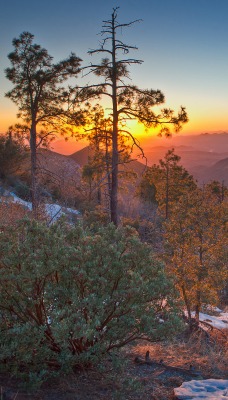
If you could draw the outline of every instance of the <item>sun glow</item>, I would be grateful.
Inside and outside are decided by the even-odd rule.
[[[145,126],[141,123],[136,120],[127,120],[126,125],[126,130],[129,130],[130,133],[138,139],[142,139],[148,136],[148,135],[152,136],[156,136],[159,132],[159,129],[157,128],[145,128]]]

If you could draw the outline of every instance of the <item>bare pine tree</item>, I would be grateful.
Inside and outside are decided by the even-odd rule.
[[[112,102],[112,109],[111,113],[112,119],[112,157],[111,180],[110,208],[111,210],[111,220],[116,226],[118,223],[118,176],[119,154],[119,138],[123,135],[128,135],[134,144],[142,150],[138,141],[131,132],[123,127],[123,120],[131,119],[135,119],[141,122],[147,127],[161,127],[161,133],[168,135],[171,124],[177,132],[181,128],[182,124],[187,122],[188,118],[184,107],[181,107],[179,113],[175,116],[173,110],[165,108],[157,114],[152,110],[154,106],[163,104],[165,100],[163,93],[159,90],[145,89],[140,89],[134,85],[126,83],[126,79],[129,78],[129,74],[128,67],[133,64],[140,64],[144,61],[128,57],[130,50],[137,50],[137,47],[129,45],[125,43],[117,37],[119,31],[132,25],[140,20],[136,20],[128,23],[119,23],[117,19],[118,7],[113,9],[111,19],[103,21],[101,33],[103,39],[99,48],[89,51],[90,55],[99,54],[103,54],[107,56],[98,64],[91,64],[89,73],[93,72],[96,76],[104,78],[102,82],[97,84],[87,85],[84,89],[84,94],[87,99],[97,94],[99,96],[108,96]]]

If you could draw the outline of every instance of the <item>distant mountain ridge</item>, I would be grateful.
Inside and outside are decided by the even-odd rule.
[[[158,164],[159,160],[163,158],[169,148],[175,147],[175,153],[181,157],[180,163],[201,183],[205,183],[211,180],[216,180],[223,181],[228,186],[228,171],[227,167],[228,161],[228,150],[224,147],[222,152],[213,152],[198,150],[196,150],[190,146],[163,146],[159,145],[145,152],[147,159],[147,165],[150,166],[154,164]],[[82,149],[70,155],[64,155],[50,150],[40,149],[38,151],[38,164],[44,174],[47,172],[47,177],[50,176],[49,170],[52,178],[60,181],[63,179],[65,184],[70,185],[72,181],[80,182],[80,168],[88,162],[88,158],[92,151],[87,146]],[[127,171],[133,171],[137,173],[139,179],[145,170],[145,160],[141,158],[136,158],[136,152],[132,154],[133,161],[122,166],[121,165],[121,170]],[[30,171],[30,159],[29,158],[23,162],[24,171]],[[228,138],[228,134],[223,135]]]
[[[176,154],[181,157],[181,164],[187,169],[191,169],[200,166],[210,167],[217,162],[228,157],[228,148],[226,152],[219,153],[215,152],[211,152],[202,150],[197,150],[193,148],[184,146],[171,146],[167,147],[159,146],[152,149],[144,151],[145,155],[147,158],[147,162],[149,166],[154,164],[158,164],[160,159],[164,158],[164,157],[168,150],[174,148]],[[145,162],[144,160],[139,158],[140,162]]]
[[[192,147],[184,146],[179,146],[175,148],[175,152],[181,157],[180,163],[197,179],[199,183],[206,183],[212,180],[224,181],[225,184],[228,184],[228,151],[224,153],[218,153],[196,150],[192,149]],[[158,164],[160,159],[162,159],[169,148],[162,146],[156,146],[151,152],[144,151],[147,158],[147,165],[150,166],[154,164]],[[69,159],[73,160],[82,167],[88,162],[88,158],[92,153],[92,149],[88,146],[68,156]],[[124,169],[128,171],[132,170],[139,175],[143,174],[145,171],[145,159],[139,158],[139,161],[133,159],[133,161],[127,164],[125,164]]]
[[[228,156],[227,158],[220,160],[210,167],[205,167],[198,170],[194,172],[192,172],[196,177],[196,178],[200,184],[209,182],[207,181],[216,180],[222,182],[226,185],[228,185]]]
[[[191,147],[194,149],[212,152],[228,152],[228,131],[217,132],[196,134],[191,134],[187,135],[180,132],[179,134],[175,134],[170,138],[161,138],[150,134],[146,135],[146,133],[142,140],[138,137],[144,150],[147,151],[151,150],[155,147],[161,146],[170,147],[182,146]],[[53,151],[63,154],[68,155],[78,151],[88,145],[88,142],[84,141],[78,141],[69,139],[68,141],[59,139],[52,144]]]

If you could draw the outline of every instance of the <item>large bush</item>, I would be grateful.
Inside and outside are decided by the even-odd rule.
[[[95,233],[78,227],[73,228],[61,223],[48,227],[44,224],[33,221],[21,221],[16,229],[4,228],[0,234],[0,271],[1,277],[0,286],[0,361],[4,367],[18,372],[28,370],[32,373],[46,374],[47,370],[68,370],[77,365],[90,365],[98,362],[111,350],[119,348],[137,338],[146,338],[152,340],[160,340],[175,332],[179,323],[172,285],[167,281],[162,264],[154,259],[148,246],[141,243],[132,228],[116,228],[112,225],[102,228]]]

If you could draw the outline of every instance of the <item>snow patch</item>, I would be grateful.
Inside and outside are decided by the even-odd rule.
[[[10,196],[13,198],[13,202],[21,205],[25,207],[26,208],[28,208],[31,212],[32,208],[32,203],[30,202],[28,202],[22,199],[17,196],[12,192],[10,192]]]
[[[63,207],[62,206],[55,203],[45,203],[44,206],[44,211],[47,217],[50,218],[50,222],[53,223],[57,221],[61,216],[70,215],[68,214],[75,215],[80,215],[80,211],[71,208]],[[13,203],[16,203],[31,211],[32,211],[32,203],[24,200],[20,198],[12,192],[8,192],[10,198],[12,198]]]
[[[207,322],[214,327],[220,329],[224,329],[228,328],[228,318],[228,313],[220,313],[220,315],[218,317],[209,315],[202,313],[200,313],[199,317],[202,322],[204,321]],[[227,321],[227,322],[223,322],[226,321]]]
[[[228,380],[207,379],[209,380],[193,380],[188,382],[184,382],[179,388],[174,389],[175,398],[179,400],[192,400],[190,399],[198,400],[203,399],[224,400],[228,400]]]
[[[219,316],[214,316],[199,312],[199,318],[200,322],[205,322],[216,328],[221,329],[227,329],[228,327],[228,313],[219,312]],[[194,319],[195,316],[195,312],[192,312],[191,314]],[[187,315],[187,313],[185,310],[185,314]]]
[[[65,215],[66,214],[62,211],[62,207],[60,205],[56,204],[47,204],[47,202],[44,206],[45,208],[45,212],[48,217],[50,217],[52,223],[57,221],[61,216]]]
[[[71,209],[73,208],[66,208],[66,210],[70,213],[77,215],[80,215],[80,212],[77,210]]]

